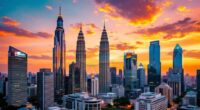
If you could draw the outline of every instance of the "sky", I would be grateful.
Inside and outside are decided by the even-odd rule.
[[[150,41],[159,40],[161,48],[161,64],[162,74],[164,75],[172,65],[173,60],[173,50],[176,44],[180,44],[183,49],[183,65],[185,74],[196,75],[196,70],[200,68],[200,4],[199,0],[1,0],[0,7],[0,72],[7,73],[8,53],[8,46],[13,46],[20,50],[25,51],[28,55],[28,71],[36,73],[41,68],[52,68],[52,53],[54,33],[56,26],[56,22],[60,5],[62,8],[62,14],[64,22],[66,45],[66,61],[67,75],[69,66],[75,59],[76,42],[80,26],[82,23],[86,46],[86,52],[87,59],[86,61],[88,74],[94,74],[98,73],[98,59],[100,39],[104,21],[105,23],[110,45],[110,66],[119,69],[123,69],[123,58],[124,52],[133,51],[138,55],[138,66],[141,62],[146,69],[149,62],[149,45]]]

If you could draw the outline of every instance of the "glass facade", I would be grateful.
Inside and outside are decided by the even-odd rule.
[[[151,43],[150,41],[149,54],[149,58],[148,73],[148,84],[150,88],[150,91],[153,92],[156,86],[160,85],[161,79],[161,69],[160,54],[160,48],[159,41],[152,41]]]

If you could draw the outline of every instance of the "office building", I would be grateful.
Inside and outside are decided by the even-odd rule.
[[[165,96],[163,96],[160,94],[155,93],[151,92],[145,92],[147,93],[143,93],[138,97],[140,98],[137,98],[135,105],[135,110],[166,110],[167,108],[167,100]]]
[[[140,62],[140,64],[137,70],[137,76],[139,88],[141,88],[143,90],[146,83],[145,69],[144,68],[142,64]]]
[[[125,94],[127,94],[132,90],[138,88],[138,84],[137,73],[137,55],[133,52],[126,52],[124,55],[124,80]]]
[[[182,101],[184,102],[181,104],[186,105],[189,106],[187,105],[196,106],[197,104],[197,93],[194,91],[191,91],[187,92]]]
[[[47,110],[49,106],[50,107],[54,105],[54,78],[53,74],[50,69],[43,68],[45,69],[40,69],[40,70],[37,74],[37,92],[39,103],[39,108],[42,110]]]
[[[93,96],[97,96],[99,93],[99,81],[98,77],[93,77],[95,78],[91,78],[91,95]]]
[[[28,87],[28,97],[37,96],[37,85],[33,84],[29,86]]]
[[[173,98],[173,92],[171,87],[166,83],[161,83],[160,85],[155,88],[155,92],[157,93],[161,93],[160,94],[165,96],[167,99],[169,104],[172,104]]]
[[[111,84],[116,84],[118,82],[116,81],[117,79],[116,67],[112,67],[110,68],[111,78]]]
[[[148,84],[150,88],[150,91],[153,92],[156,86],[160,85],[161,81],[161,69],[160,54],[160,46],[159,41],[152,41],[151,43],[150,41],[149,53],[149,57],[148,72]]]
[[[84,35],[82,31],[82,25],[80,28],[80,32],[79,32],[77,41],[76,54],[76,63],[78,66],[80,70],[80,91],[82,92],[86,92],[87,90],[87,82],[86,67],[86,55],[85,44]]]
[[[124,81],[123,76],[123,74],[122,69],[119,69],[118,75],[119,81],[118,79],[118,84],[123,85],[123,79]]]
[[[83,92],[81,93],[77,93],[66,95],[63,96],[63,106],[68,110],[101,110],[101,100],[97,99],[98,98],[91,97],[87,94],[89,93]]]
[[[172,88],[173,92],[173,98],[175,98],[181,95],[181,74],[179,73],[174,73],[172,69],[169,69],[169,71],[167,75],[168,77],[168,82],[167,82],[170,87]]]
[[[108,36],[106,31],[105,24],[104,25],[104,26],[101,38],[99,50],[99,92],[101,93],[105,93],[109,91],[109,87],[111,86],[111,82],[110,67],[110,60],[109,45]]]
[[[27,59],[28,55],[25,53],[11,46],[9,47],[8,56],[8,104],[11,105],[18,106],[25,105],[27,101]]]
[[[113,84],[111,88],[111,92],[116,94],[117,96],[117,97],[121,98],[119,97],[124,97],[125,95],[124,91],[125,93],[124,86],[123,85],[115,84]]]
[[[65,38],[65,34],[63,26],[63,19],[61,13],[61,6],[60,9],[59,15],[57,19],[57,26],[55,32],[54,40],[53,55],[53,69],[55,84],[54,83],[55,89],[54,88],[55,92],[55,98],[56,100],[61,98],[60,95],[61,95],[65,92],[64,87],[64,83],[66,71],[66,63],[65,65],[66,61],[65,59],[66,53],[65,55],[66,51]]]
[[[81,92],[80,83],[80,70],[77,64],[73,62],[69,65],[69,94],[80,92]]]

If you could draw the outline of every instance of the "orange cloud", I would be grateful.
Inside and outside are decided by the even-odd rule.
[[[2,24],[10,26],[16,26],[20,25],[20,22],[17,21],[9,17],[5,16],[2,18]]]
[[[137,47],[134,46],[127,43],[118,43],[120,44],[116,44],[110,45],[111,50],[118,50],[122,51],[129,50],[133,50],[137,48]]]
[[[178,8],[177,6],[177,11],[181,12],[185,12],[189,11],[186,6],[179,6]]]
[[[171,2],[164,2],[156,3],[155,1],[151,0],[123,0],[125,1],[119,0],[95,0],[95,1],[97,5],[98,10],[102,12],[106,13],[110,16],[115,19],[123,18],[129,21],[129,23],[137,26],[140,25],[147,25],[155,21],[158,17],[163,9],[163,6],[169,6]]]

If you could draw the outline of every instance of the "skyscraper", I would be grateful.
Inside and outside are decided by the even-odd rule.
[[[126,94],[132,91],[132,90],[137,88],[138,86],[137,71],[137,55],[133,52],[126,52],[124,55],[124,80],[125,94]]]
[[[55,32],[54,40],[53,55],[53,72],[55,75],[54,74],[55,85],[54,83],[55,89],[55,95],[58,95],[63,93],[64,91],[64,79],[66,72],[65,55],[66,48],[65,43],[65,38],[63,25],[63,21],[61,13],[61,7],[60,10],[59,15],[57,21],[57,26]]]
[[[80,69],[80,84],[81,90],[82,92],[86,92],[87,90],[87,80],[86,76],[87,78],[86,73],[86,57],[85,44],[84,35],[82,31],[82,27],[80,27],[80,31],[78,35],[77,45],[76,50],[76,63]]]
[[[146,82],[145,70],[142,64],[140,62],[140,64],[137,70],[137,75],[138,83],[139,87],[143,90]]]
[[[109,43],[107,34],[105,26],[105,23],[104,26],[102,34],[100,43],[99,58],[99,91],[100,93],[104,93],[109,92],[109,87],[111,84],[111,77],[110,73],[109,60],[110,60],[109,57],[110,57],[109,50]]]
[[[176,45],[173,52],[173,69],[174,73],[178,73],[181,74],[181,91],[184,92],[184,85],[185,87],[184,82],[184,72],[182,66],[182,49],[180,45],[178,44],[176,44]]]
[[[198,70],[197,71],[196,79],[197,89],[197,105],[200,106],[200,69]]]
[[[28,55],[25,53],[11,46],[9,47],[8,56],[8,90],[8,104],[16,106],[25,105],[27,101],[27,59]]]
[[[53,74],[50,69],[47,69],[43,68],[45,69],[40,69],[40,72],[37,73],[37,95],[38,97],[40,110],[46,110],[49,108],[47,107],[53,106],[54,102],[54,79]]]
[[[69,66],[69,84],[68,82],[69,86],[69,92],[70,94],[78,92],[81,92],[81,88],[80,77],[81,77],[80,73],[80,69],[76,63],[72,62]]]
[[[161,69],[160,54],[160,48],[159,41],[152,41],[151,43],[150,41],[149,54],[149,58],[148,73],[148,84],[150,87],[150,91],[153,92],[156,86],[160,85],[161,79]]]
[[[110,68],[111,78],[111,84],[116,84],[117,82],[116,81],[117,77],[116,74],[116,67],[112,67]]]

